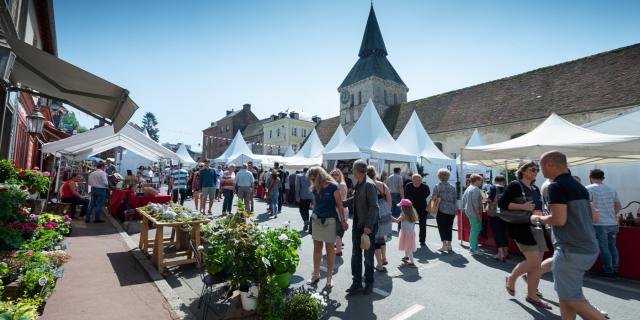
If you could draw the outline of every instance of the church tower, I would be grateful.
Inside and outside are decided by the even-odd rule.
[[[383,117],[390,106],[401,104],[407,101],[407,94],[409,90],[386,57],[388,55],[373,7],[371,6],[359,53],[359,58],[338,89],[340,100],[340,122],[348,133],[359,117],[369,99],[373,101],[380,116]]]

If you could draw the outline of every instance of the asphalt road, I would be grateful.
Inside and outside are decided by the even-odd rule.
[[[352,245],[350,229],[345,235],[345,255],[337,257],[334,272],[334,287],[330,290],[324,290],[326,271],[324,258],[322,277],[316,289],[326,295],[328,303],[323,319],[477,319],[559,319],[558,299],[553,287],[551,274],[547,274],[538,286],[547,302],[554,306],[550,311],[538,309],[524,300],[526,287],[524,281],[517,281],[515,297],[508,296],[504,288],[504,277],[521,258],[515,257],[504,263],[491,258],[492,250],[482,250],[482,254],[473,256],[455,240],[454,253],[441,254],[435,250],[441,245],[436,227],[427,227],[427,247],[419,247],[415,255],[417,268],[404,267],[401,260],[404,254],[397,249],[397,236],[396,232],[387,247],[388,273],[375,273],[374,293],[368,296],[360,295],[348,296],[345,291],[352,283],[350,259]],[[588,277],[584,289],[585,295],[595,305],[607,311],[612,319],[638,319],[640,312],[640,282],[623,279],[614,281]],[[186,303],[191,303],[192,309],[197,311],[195,300],[201,291],[200,277],[191,266],[171,268],[166,279]],[[257,201],[254,219],[261,224],[279,226],[289,221],[293,228],[300,230],[303,225],[297,208],[285,206],[277,219],[267,217],[265,202]],[[292,286],[303,285],[312,272],[312,237],[303,232],[299,267],[292,279]],[[221,212],[221,201],[214,205],[215,216]],[[193,207],[193,201],[188,201],[184,204]]]

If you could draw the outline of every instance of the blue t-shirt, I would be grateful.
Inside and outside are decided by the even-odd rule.
[[[334,192],[338,190],[338,185],[332,183],[318,192],[314,192],[315,201],[314,212],[318,218],[326,218],[337,217],[336,203],[334,196]]]
[[[206,168],[201,170],[200,169],[199,175],[200,173],[200,186],[201,188],[205,188],[216,187],[217,179],[218,179],[218,175],[215,169],[211,168]]]
[[[548,190],[549,204],[565,204],[567,207],[567,216],[566,223],[562,226],[552,226],[554,245],[557,248],[567,250],[572,253],[587,254],[591,254],[598,253],[599,249],[592,224],[592,218],[588,192],[586,188],[572,177],[570,173],[566,173],[556,177],[549,185]]]

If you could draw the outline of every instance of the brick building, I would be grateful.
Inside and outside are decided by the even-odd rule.
[[[260,121],[251,110],[251,104],[244,104],[242,109],[236,111],[232,110],[226,110],[226,116],[216,121],[211,123],[211,126],[203,130],[202,156],[209,159],[214,159],[221,155],[226,149],[231,142],[237,131],[242,131],[250,124]]]

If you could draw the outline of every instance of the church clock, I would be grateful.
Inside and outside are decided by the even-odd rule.
[[[343,91],[340,97],[341,103],[346,104],[348,103],[350,96],[349,92],[347,91]]]

